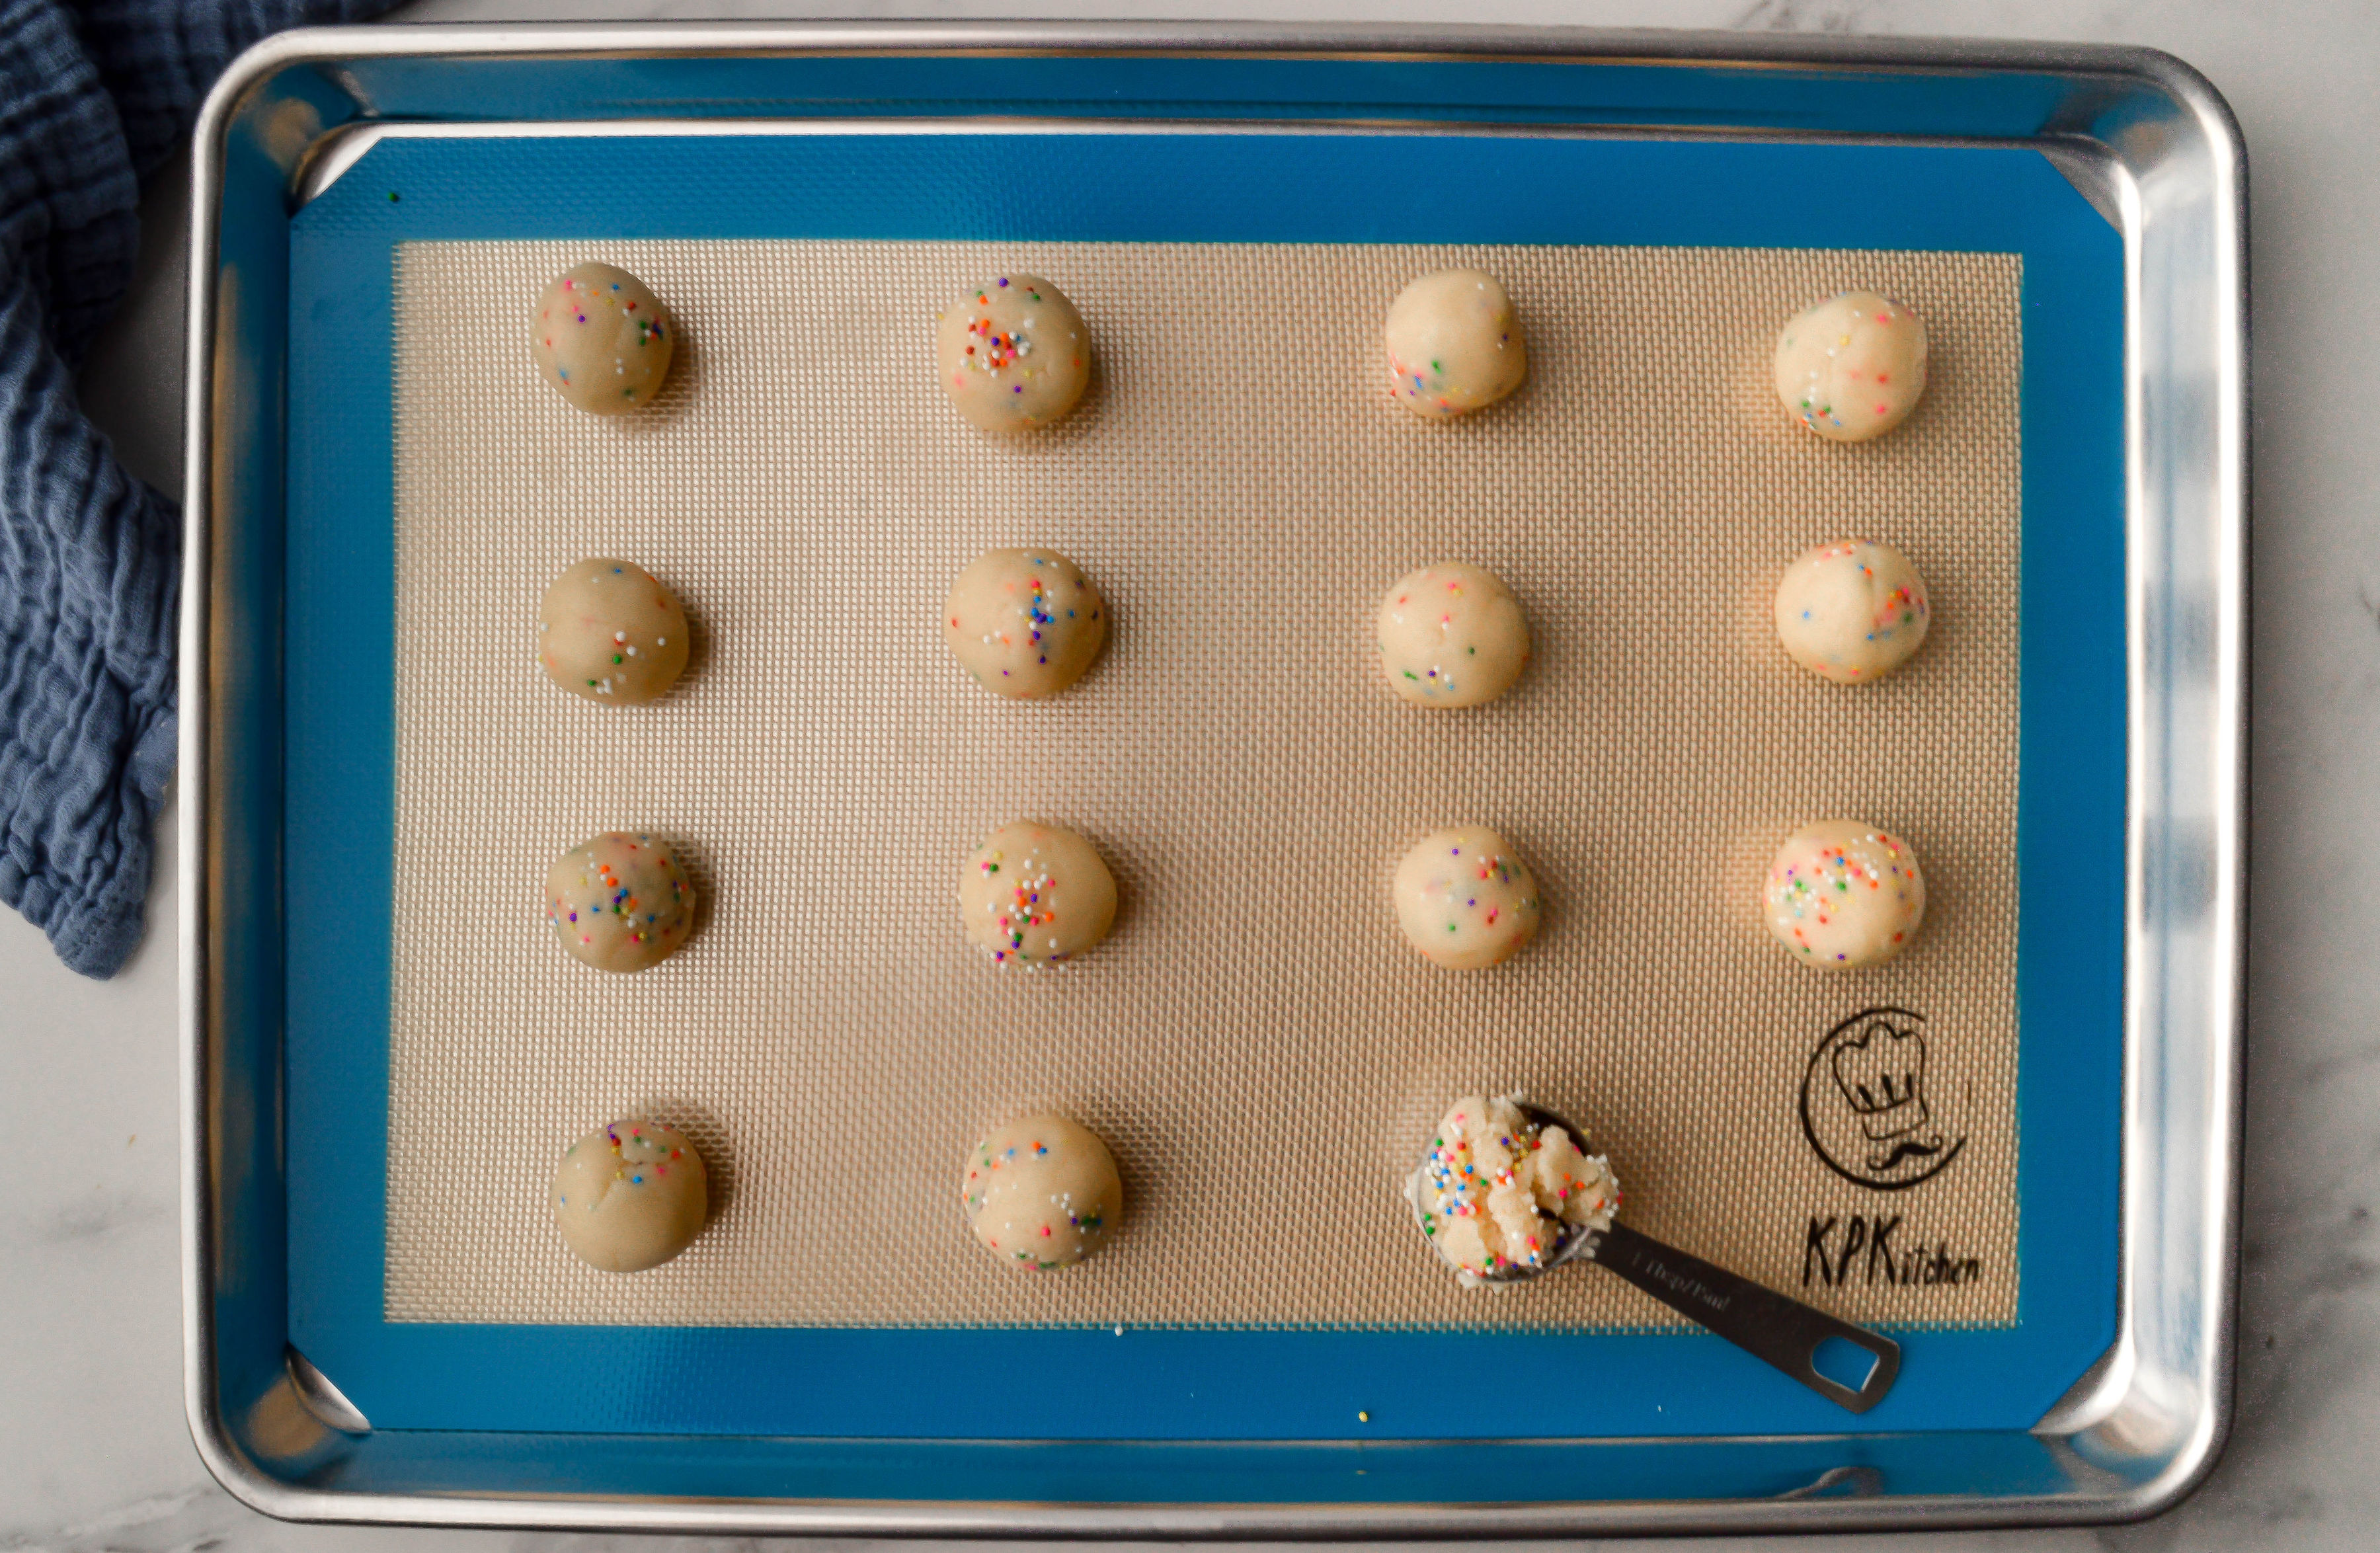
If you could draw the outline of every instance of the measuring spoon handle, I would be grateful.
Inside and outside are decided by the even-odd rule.
[[[1901,1353],[1896,1341],[1839,1319],[1615,1222],[1586,1253],[1591,1259],[1714,1333],[1724,1338],[1853,1413],[1864,1413],[1883,1399],[1897,1378]],[[1876,1362],[1856,1389],[1819,1373],[1813,1361],[1818,1348],[1828,1338],[1839,1338],[1868,1353]]]

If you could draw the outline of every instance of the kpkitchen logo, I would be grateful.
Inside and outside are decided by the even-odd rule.
[[[1906,1190],[1939,1173],[1961,1154],[1967,1138],[1949,1132],[1926,1089],[1927,1054],[1924,1014],[1892,1006],[1862,1010],[1831,1029],[1812,1054],[1801,1088],[1800,1111],[1803,1133],[1821,1159],[1837,1173],[1867,1188],[1886,1192]]]

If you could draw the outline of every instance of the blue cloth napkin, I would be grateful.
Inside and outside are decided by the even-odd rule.
[[[234,55],[271,31],[299,23],[358,19],[383,9],[388,0],[97,0],[72,7],[55,0],[0,0],[0,898],[43,930],[67,965],[92,977],[112,976],[139,943],[151,870],[152,820],[175,761],[175,648],[179,521],[175,503],[128,475],[78,406],[73,375],[95,333],[119,302],[134,273],[139,188],[188,130],[207,89]]]

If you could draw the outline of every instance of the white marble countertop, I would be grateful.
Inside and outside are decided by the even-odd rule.
[[[2368,968],[2380,940],[2380,898],[2355,864],[2380,827],[2364,790],[2380,768],[2380,437],[2367,424],[2363,378],[2380,338],[2380,137],[2372,130],[2380,6],[2329,0],[1481,0],[1457,6],[1415,0],[851,0],[811,6],[732,0],[419,0],[404,19],[799,15],[1147,15],[1683,26],[2087,40],[2152,44],[2185,58],[2215,80],[2244,125],[2252,166],[2254,314],[2253,942],[2238,1426],[2209,1485],[2170,1515],[2131,1528],[1860,1538],[1863,1548],[2357,1550],[2380,1541],[2380,1249],[2362,1172],[2380,1154],[2380,986]],[[0,1550],[575,1548],[629,1539],[291,1526],[253,1515],[212,1485],[189,1444],[180,1401],[173,997],[175,918],[170,849],[154,884],[149,940],[121,977],[101,985],[67,974],[22,919],[0,911],[0,1098],[13,1129],[0,1221]],[[174,172],[149,199],[147,255],[139,289],[85,373],[85,399],[140,474],[179,489],[180,263],[188,204]]]

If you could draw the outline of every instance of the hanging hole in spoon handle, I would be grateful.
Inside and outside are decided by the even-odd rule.
[[[1714,1333],[1728,1340],[1853,1413],[1864,1413],[1882,1400],[1898,1377],[1901,1352],[1894,1341],[1822,1313],[1749,1280],[1668,1246],[1616,1222],[1585,1252],[1586,1256]],[[1822,1374],[1814,1361],[1828,1340],[1840,1340],[1860,1349],[1875,1362],[1856,1388]]]

